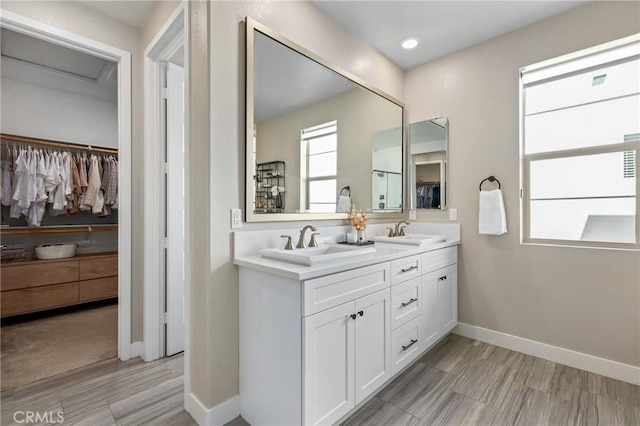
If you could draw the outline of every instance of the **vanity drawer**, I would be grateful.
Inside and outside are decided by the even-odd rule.
[[[421,311],[421,283],[422,281],[420,277],[408,280],[391,288],[391,329],[393,330],[405,324],[409,321],[419,316]]]
[[[416,255],[400,259],[394,260],[391,263],[391,284],[394,285],[408,280],[413,278],[418,277],[422,274],[421,267],[421,255]]]
[[[105,299],[118,297],[118,277],[109,277],[105,278],[102,278],[82,281],[78,282],[79,286],[79,301],[82,302]]]
[[[427,273],[453,264],[457,263],[457,246],[450,247],[432,251],[422,254],[422,263],[423,273]]]
[[[417,358],[421,351],[420,326],[420,317],[412,320],[406,324],[391,332],[391,364],[392,374],[395,374],[407,365],[412,361]]]
[[[86,280],[116,276],[118,275],[118,258],[116,254],[112,256],[100,257],[96,258],[79,260],[79,280]]]
[[[70,282],[78,280],[78,263],[75,259],[71,261],[31,261],[12,265],[2,266],[2,272],[1,287],[3,291],[42,286]]]
[[[21,289],[2,292],[1,309],[2,317],[32,312],[64,306],[72,305],[78,303],[78,283],[66,283],[61,284],[30,288]]]
[[[369,266],[304,281],[303,286],[303,316],[307,316],[356,299],[362,296],[381,290],[390,286],[390,266],[388,262]]]

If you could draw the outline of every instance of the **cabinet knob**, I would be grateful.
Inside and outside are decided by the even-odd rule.
[[[364,313],[362,310],[358,312],[358,315],[362,316],[361,317],[365,314]]]
[[[355,320],[357,316],[356,314],[351,314],[350,317]]]

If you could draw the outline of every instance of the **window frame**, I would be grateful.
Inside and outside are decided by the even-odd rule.
[[[637,47],[640,43],[640,33],[632,36],[562,56],[520,69],[519,88],[520,190],[520,244],[607,249],[640,251],[640,180],[637,169],[640,159],[640,141],[626,142],[588,147],[525,154],[525,125],[526,87],[568,77],[577,73],[638,57]],[[531,230],[531,180],[530,167],[532,162],[545,160],[593,155],[629,151],[635,152],[636,175],[635,218],[635,243],[626,243],[538,238],[532,238],[530,234]],[[539,73],[538,78],[525,80],[527,73]],[[598,55],[608,59],[602,62],[593,62]],[[622,59],[615,56],[616,49],[621,51]],[[558,67],[558,72],[554,73],[551,69]]]
[[[304,169],[301,168],[300,176],[304,183],[301,187],[300,198],[300,205],[303,206],[305,211],[310,211],[310,207],[311,203],[310,198],[311,193],[310,182],[316,182],[334,180],[336,181],[336,192],[338,178],[337,174],[338,148],[338,130],[337,119],[327,122],[306,128],[300,131],[301,156],[301,165],[304,165]],[[309,142],[315,139],[326,136],[331,134],[336,134],[336,147],[335,151],[326,151],[321,153],[313,154],[314,155],[324,154],[332,152],[336,152],[336,174],[332,175],[326,175],[315,177],[309,177],[310,161],[311,156],[309,146]],[[316,212],[319,213],[335,213],[337,206],[337,199],[334,199],[333,202],[317,202],[312,204],[334,205],[332,212]],[[327,128],[327,131],[311,137],[305,137],[305,133],[317,132]]]

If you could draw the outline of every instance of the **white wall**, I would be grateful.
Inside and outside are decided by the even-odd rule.
[[[517,31],[513,32],[412,70],[406,74],[406,99],[409,123],[440,116],[449,117],[449,169],[448,206],[457,208],[463,234],[459,260],[459,316],[461,322],[502,332],[640,367],[640,256],[638,252],[524,245],[519,243],[519,128],[518,79],[520,67],[640,32],[640,2],[594,2]],[[501,181],[506,207],[508,234],[498,237],[478,234],[478,183],[491,174]],[[446,220],[447,212],[417,212],[422,220]]]
[[[2,114],[1,129],[3,133],[75,143],[114,148],[118,148],[118,128],[117,103],[95,98],[10,79],[2,78],[1,83],[2,96],[1,101]]]

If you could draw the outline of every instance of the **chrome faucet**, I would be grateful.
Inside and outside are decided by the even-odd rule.
[[[296,245],[296,248],[306,248],[306,245],[304,239],[306,231],[310,229],[311,230],[315,232],[317,230],[314,226],[310,225],[308,225],[301,229],[299,239]]]
[[[409,225],[410,223],[406,221],[401,221],[395,224],[394,237],[400,236],[404,236],[404,227],[400,228],[401,225],[404,224]]]

